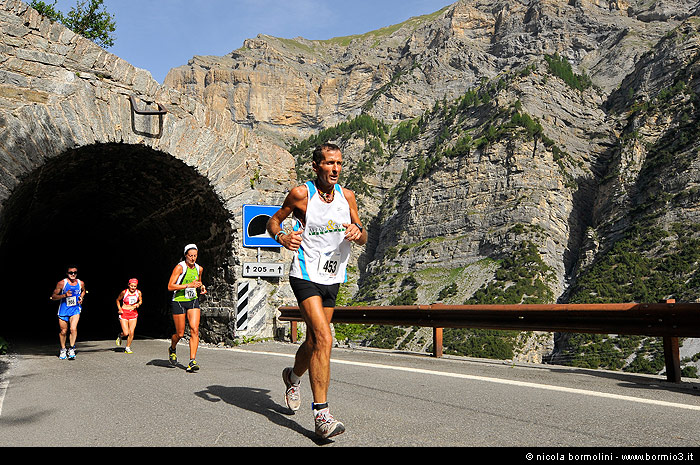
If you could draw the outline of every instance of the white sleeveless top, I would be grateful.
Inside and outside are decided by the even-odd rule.
[[[345,239],[345,229],[343,225],[351,222],[349,205],[339,185],[335,185],[335,192],[333,202],[327,203],[320,198],[313,180],[306,183],[308,194],[305,223],[303,232],[301,236],[302,242],[292,262],[289,275],[298,278],[325,285],[345,282],[347,277],[346,269],[351,250],[351,243]],[[297,230],[304,224],[298,219],[293,229]]]

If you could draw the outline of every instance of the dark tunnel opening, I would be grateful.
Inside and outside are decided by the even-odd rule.
[[[78,341],[115,338],[119,330],[116,299],[131,278],[136,277],[145,302],[139,312],[136,337],[169,337],[173,328],[169,305],[171,294],[167,290],[167,281],[174,266],[182,259],[184,245],[195,242],[199,249],[198,261],[205,269],[205,283],[210,284],[213,270],[226,269],[233,234],[229,222],[229,215],[206,178],[176,158],[143,146],[119,144],[89,146],[67,152],[50,160],[25,179],[6,202],[0,221],[0,259],[9,266],[13,299],[2,306],[0,335],[11,342],[58,342],[57,302],[48,299],[58,281],[66,277],[66,267],[78,266],[78,277],[85,282],[87,291],[78,328]]]

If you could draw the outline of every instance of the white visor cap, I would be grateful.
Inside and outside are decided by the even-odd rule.
[[[183,253],[185,254],[191,249],[199,250],[195,244],[189,244],[185,246],[184,251]]]

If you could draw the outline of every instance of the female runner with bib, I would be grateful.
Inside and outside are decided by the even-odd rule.
[[[137,279],[133,278],[128,281],[128,288],[122,291],[116,299],[116,303],[118,310],[119,320],[121,327],[121,333],[117,336],[116,344],[120,346],[123,338],[127,338],[127,344],[125,348],[125,353],[129,354],[133,353],[131,349],[131,344],[134,338],[135,329],[138,315],[138,309],[142,304],[142,295],[141,291],[137,289],[138,283]]]
[[[199,338],[200,306],[197,290],[201,294],[206,294],[206,289],[202,282],[203,268],[196,263],[198,255],[198,247],[194,244],[188,244],[184,250],[184,260],[177,264],[173,270],[168,285],[168,290],[173,292],[171,306],[175,328],[175,332],[172,336],[169,351],[169,359],[172,365],[177,365],[176,346],[180,339],[184,337],[186,321],[189,325],[190,331],[189,345],[190,361],[186,369],[187,373],[199,370],[199,366],[196,360]]]

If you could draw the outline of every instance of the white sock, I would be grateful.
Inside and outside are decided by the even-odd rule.
[[[296,385],[300,383],[300,379],[302,379],[294,373],[293,370],[290,370],[289,379],[292,384]]]

